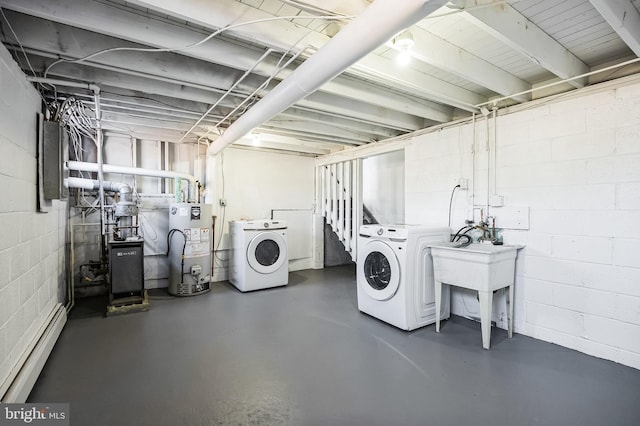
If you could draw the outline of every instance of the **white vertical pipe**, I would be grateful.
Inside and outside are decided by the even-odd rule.
[[[474,112],[472,115],[472,145],[471,149],[472,157],[472,182],[471,199],[472,201],[471,205],[472,211],[472,215],[471,219],[473,219],[473,210],[475,207],[475,193],[476,171],[476,115]]]
[[[213,156],[248,133],[255,128],[313,92],[372,51],[391,39],[394,35],[417,22],[444,4],[449,0],[405,0],[401,2],[394,0],[376,0],[359,16],[352,21],[256,104],[229,127],[220,138],[210,145],[208,154]]]
[[[497,106],[492,109],[493,113],[493,155],[494,159],[493,163],[494,171],[494,181],[493,194],[497,196]]]
[[[106,220],[104,202],[104,189],[103,184],[104,180],[103,161],[103,136],[101,126],[101,117],[100,100],[99,89],[94,90],[95,119],[96,135],[95,145],[96,143],[97,157],[97,165],[98,169],[97,171],[99,186],[99,199],[101,223],[101,234],[102,236],[106,235],[106,230],[105,226]]]
[[[489,208],[490,186],[490,157],[491,159],[490,152],[490,141],[489,120],[488,113],[485,117],[486,137],[486,147],[487,163],[486,196],[486,208],[484,216],[485,217],[489,215]]]

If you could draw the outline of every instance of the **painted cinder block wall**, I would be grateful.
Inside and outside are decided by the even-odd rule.
[[[63,302],[66,224],[66,202],[53,201],[48,213],[36,213],[36,186],[37,114],[41,109],[41,99],[38,93],[27,80],[4,46],[0,47],[0,145],[0,388],[12,372],[43,324],[58,302]]]
[[[472,180],[473,160],[475,154],[475,205],[486,209],[488,179],[489,193],[503,195],[505,207],[529,206],[529,230],[504,230],[504,242],[527,244],[518,257],[516,273],[515,332],[531,336],[640,369],[640,77],[635,76],[585,89],[552,99],[533,102],[528,106],[500,112],[495,122],[479,117],[474,125],[468,123],[415,136],[405,150],[406,168],[406,210],[408,223],[447,224],[450,192],[460,177]],[[452,217],[452,229],[461,227],[465,218],[471,217],[472,196],[469,190],[456,193]],[[456,292],[453,302],[453,313],[464,315],[463,292]],[[497,218],[497,226],[508,217],[497,208],[489,209]],[[486,150],[488,134],[491,151]]]

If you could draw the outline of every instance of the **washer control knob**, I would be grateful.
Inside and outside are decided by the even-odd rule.
[[[264,228],[269,228],[269,223],[268,222],[264,222]]]
[[[377,233],[380,237],[384,232],[383,228],[379,228],[377,231]]]

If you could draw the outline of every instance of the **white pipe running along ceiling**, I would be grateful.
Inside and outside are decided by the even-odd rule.
[[[409,0],[401,2],[394,0],[376,0],[365,11],[346,26],[326,44],[300,66],[262,99],[230,126],[226,130],[223,135],[211,144],[208,150],[208,155],[215,155],[259,126],[295,103],[313,92],[363,57],[386,42],[397,33],[414,24],[446,3],[448,0]]]

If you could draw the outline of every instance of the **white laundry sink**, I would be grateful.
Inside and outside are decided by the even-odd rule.
[[[499,289],[508,287],[508,337],[512,338],[513,320],[513,311],[515,268],[516,251],[524,246],[495,245],[474,243],[465,247],[457,247],[446,244],[431,245],[431,251],[433,259],[436,303],[436,331],[440,332],[440,319],[438,315],[440,307],[443,284],[461,287],[478,291],[481,321],[483,347],[489,350],[490,342],[491,322],[490,324],[493,291]]]
[[[492,291],[504,287],[513,283],[514,277],[515,259],[519,246],[498,245],[474,243],[465,247],[452,247],[444,245],[435,245],[431,246],[434,265],[434,279],[443,283],[483,291]]]

